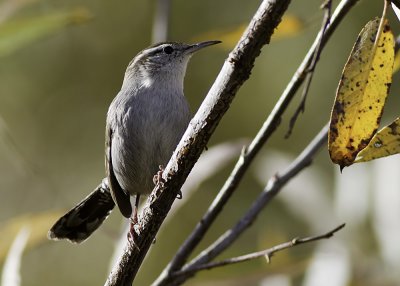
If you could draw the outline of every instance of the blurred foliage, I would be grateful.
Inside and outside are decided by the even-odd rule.
[[[195,42],[201,41],[203,39],[217,39],[223,42],[216,47],[221,48],[227,50],[231,50],[237,43],[248,25],[248,22],[236,26],[227,28],[219,29],[212,29],[212,31],[206,32],[200,35],[193,38],[192,41]],[[304,30],[304,25],[303,21],[294,15],[286,14],[283,18],[272,37],[273,40],[278,40],[283,39],[287,37],[291,37],[298,36],[300,32]]]
[[[8,55],[30,44],[31,42],[36,41],[46,36],[50,36],[58,32],[62,29],[72,24],[80,24],[86,22],[92,17],[88,10],[84,8],[77,8],[70,11],[54,11],[46,15],[42,15],[35,17],[9,21],[0,25],[0,57]]]
[[[23,214],[19,216],[11,218],[7,221],[0,224],[0,237],[2,238],[0,242],[0,263],[3,262],[14,239],[20,230],[25,227],[29,229],[30,233],[27,249],[35,247],[47,241],[47,232],[52,225],[65,211],[48,211],[48,212],[33,214]]]

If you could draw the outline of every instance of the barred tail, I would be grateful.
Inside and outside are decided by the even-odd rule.
[[[66,239],[73,243],[80,243],[86,240],[103,222],[111,212],[115,205],[115,204],[112,198],[108,184],[108,181],[105,177],[100,185],[95,188],[95,190],[58,220],[48,232],[48,238],[54,240]]]

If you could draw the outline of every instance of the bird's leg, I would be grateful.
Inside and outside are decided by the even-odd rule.
[[[140,194],[136,194],[135,202],[132,217],[133,215],[133,222],[134,224],[138,223],[138,211],[140,200]]]
[[[140,250],[136,242],[137,234],[135,228],[135,226],[138,222],[138,211],[140,199],[140,194],[136,194],[134,207],[133,210],[130,220],[130,229],[128,235],[128,239],[135,247],[138,251]]]

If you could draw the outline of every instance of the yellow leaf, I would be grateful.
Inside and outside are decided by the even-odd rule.
[[[213,30],[202,34],[192,39],[195,42],[211,38],[220,40],[223,42],[217,46],[224,49],[232,49],[236,44],[239,40],[247,26],[247,24],[241,24],[236,26],[227,28]],[[299,34],[304,28],[304,22],[294,15],[285,15],[274,33],[272,38],[275,40],[293,36]]]
[[[356,158],[355,163],[364,162],[383,157],[388,156],[395,154],[400,153],[400,118],[398,118],[388,126],[386,126],[377,133],[374,136],[369,143],[363,150],[359,152]]]
[[[381,23],[378,18],[367,23],[360,33],[345,66],[338,88],[334,105],[331,116],[329,135],[329,152],[332,161],[343,167],[351,165],[360,151],[365,148],[378,128],[386,99],[391,84],[394,56],[394,42],[393,35],[387,21]],[[378,33],[378,41],[375,40]]]

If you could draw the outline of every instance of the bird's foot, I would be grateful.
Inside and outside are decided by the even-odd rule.
[[[157,186],[159,183],[161,186],[162,187],[165,181],[162,176],[162,174],[164,171],[164,167],[161,165],[159,165],[159,170],[156,175],[153,176],[153,183]]]
[[[138,238],[138,233],[136,232],[135,225],[138,223],[137,216],[135,217],[130,218],[130,227],[127,236],[127,238],[130,244],[131,244],[138,250],[136,251],[140,251],[140,249],[138,246],[137,240]]]

